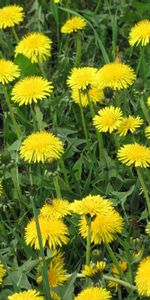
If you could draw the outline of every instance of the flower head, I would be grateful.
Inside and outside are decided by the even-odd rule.
[[[90,287],[88,288],[87,288],[79,293],[74,299],[75,300],[90,300],[88,299],[97,300],[107,300],[111,299],[111,293],[104,288],[98,287]]]
[[[69,214],[70,214],[70,205],[68,201],[63,199],[53,199],[49,201],[41,208],[40,212],[40,216],[41,215],[46,218],[55,219],[59,219]]]
[[[95,115],[93,119],[93,123],[96,128],[99,132],[107,132],[107,131],[111,133],[118,128],[121,122],[122,116],[122,112],[119,107],[115,107],[112,106],[108,107],[107,107],[98,111],[98,115]]]
[[[99,69],[97,78],[99,85],[100,88],[102,89],[108,87],[109,87],[115,90],[119,90],[128,88],[128,86],[132,85],[136,77],[136,76],[133,69],[129,66],[121,63],[115,62],[113,63],[109,63],[105,65],[100,69]]]
[[[91,222],[91,241],[95,244],[108,243],[112,242],[115,238],[115,234],[117,233],[121,233],[123,225],[123,220],[119,213],[113,209],[111,211],[103,212],[97,215],[95,219]],[[85,217],[82,217],[81,221],[80,222],[80,232],[83,238],[86,238],[88,233],[88,229],[87,222]]]
[[[42,296],[40,296],[39,292],[38,292],[35,290],[27,290],[29,291],[18,292],[10,296],[8,296],[8,300],[31,300],[29,299],[36,300],[44,300],[44,297]]]
[[[117,155],[119,160],[124,164],[128,166],[134,165],[136,167],[142,167],[146,168],[149,167],[150,163],[150,148],[143,145],[137,144],[139,143],[135,143],[133,144],[127,144],[120,148]]]
[[[21,6],[17,5],[11,5],[7,6],[0,8],[0,29],[9,27],[13,27],[23,21],[24,17],[24,15],[23,8]]]
[[[81,90],[86,92],[86,90],[91,88],[97,85],[96,84],[95,82],[97,77],[97,69],[92,67],[80,67],[76,68],[76,67],[72,69],[71,74],[68,78],[67,81],[68,86],[73,89]]]
[[[102,90],[97,87],[93,87],[95,86],[91,87],[88,91],[88,96],[87,94],[84,90],[79,92],[79,90],[77,89],[73,89],[72,92],[71,97],[74,101],[76,103],[83,106],[84,107],[86,107],[89,103],[88,97],[89,97],[91,102],[95,103],[100,102],[102,102],[104,98],[104,95],[103,90]]]
[[[122,136],[128,135],[126,134],[129,132],[133,132],[131,133],[135,132],[135,130],[141,126],[142,123],[143,125],[143,121],[138,115],[137,117],[131,116],[127,117],[124,117],[121,122],[118,128],[118,133]]]
[[[54,219],[50,219],[44,218],[41,216],[39,216],[39,222],[41,233],[43,245],[45,248],[46,244],[48,245],[50,249],[56,249],[58,245],[60,248],[63,244],[67,244],[68,240],[68,231],[67,227],[63,222],[62,220]],[[27,225],[25,229],[25,240],[26,244],[32,246],[36,249],[39,249],[39,245],[37,233],[35,220],[33,218]]]
[[[145,134],[148,139],[150,139],[150,126],[147,126],[145,129]]]
[[[131,46],[142,44],[140,45],[145,46],[149,43],[150,39],[150,20],[143,20],[139,22],[133,27],[132,26],[129,36],[129,42]]]
[[[150,256],[148,256],[142,260],[139,265],[138,268],[135,279],[137,289],[140,296],[144,296],[149,297],[150,295],[150,271],[149,273],[150,267]]]
[[[147,104],[150,108],[150,97],[148,97],[147,100]]]
[[[80,17],[76,16],[74,17],[73,17],[65,22],[65,23],[61,28],[61,32],[67,34],[71,34],[69,33],[75,32],[79,30],[82,30],[86,25],[86,23],[84,19]]]
[[[0,81],[2,84],[6,84],[12,81],[20,76],[20,71],[18,66],[11,61],[3,59],[0,59]]]
[[[120,276],[119,277],[119,272],[116,266],[114,264],[111,271],[111,272],[113,276],[114,277],[119,278]],[[110,288],[114,288],[116,292],[118,290],[119,284],[119,283],[111,281],[109,281],[108,285]],[[119,265],[121,268],[124,273],[127,269],[127,265],[126,261],[119,261]]]
[[[48,82],[48,80],[39,76],[30,76],[21,80],[16,83],[12,90],[12,100],[17,103],[19,104],[19,106],[23,105],[23,104],[27,105],[28,104],[37,103],[38,101],[39,100],[43,100],[52,93],[53,87],[51,82]]]
[[[89,195],[87,196],[81,200],[76,200],[72,203],[70,204],[71,210],[75,213],[82,215],[89,215],[92,217],[98,215],[99,213],[106,214],[108,213],[106,212],[112,211],[113,207],[111,201],[105,199],[99,195]]]
[[[36,63],[44,61],[51,55],[51,46],[52,42],[51,39],[46,36],[43,33],[37,32],[33,33],[30,33],[25,36],[18,44],[15,49],[15,56],[17,56],[17,54],[22,54],[32,61],[32,63]]]
[[[23,142],[20,148],[20,155],[24,160],[30,162],[28,163],[34,162],[32,163],[40,162],[44,163],[45,162],[50,162],[55,159],[59,159],[64,150],[63,149],[63,144],[60,139],[56,137],[51,133],[45,131],[41,131],[39,132],[33,133],[26,138]]]
[[[95,279],[93,278],[98,278],[102,271],[105,269],[106,263],[105,261],[97,261],[96,264],[92,263],[92,262],[88,265],[84,265],[84,267],[81,273],[87,277],[91,278]]]
[[[2,284],[4,276],[6,275],[6,271],[2,263],[0,261],[0,286]]]

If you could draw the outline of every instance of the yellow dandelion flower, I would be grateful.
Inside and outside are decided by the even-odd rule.
[[[136,77],[134,70],[129,66],[128,65],[116,62],[112,63],[109,63],[105,65],[98,71],[97,76],[99,87],[99,88],[103,89],[107,87],[109,87],[115,90],[119,90],[128,88],[128,86],[132,85]]]
[[[6,84],[14,80],[20,76],[20,70],[18,66],[11,61],[3,59],[0,59],[0,81],[2,84]]]
[[[80,272],[87,277],[91,278],[95,278],[99,276],[104,269],[105,269],[106,263],[105,261],[97,261],[96,264],[92,263],[92,262],[88,265],[84,265],[84,267],[82,271]]]
[[[145,134],[148,139],[150,139],[150,126],[147,126],[145,129]]]
[[[0,286],[2,284],[4,276],[6,275],[6,271],[2,263],[0,261]]]
[[[115,107],[111,106],[109,107],[108,107],[101,109],[98,111],[98,115],[95,115],[93,119],[93,123],[96,128],[99,132],[107,132],[107,131],[111,133],[118,128],[121,122],[122,118],[122,112],[119,107]]]
[[[119,284],[119,283],[111,281],[110,282],[109,280],[108,285],[110,288],[114,288],[116,292],[118,290]],[[119,272],[116,266],[114,264],[111,271],[113,276],[114,277],[119,278],[120,276],[119,277]],[[127,269],[127,265],[126,261],[119,261],[119,264],[123,272],[125,272]]]
[[[143,145],[137,144],[139,143],[135,143],[133,144],[127,144],[120,148],[117,155],[118,159],[124,164],[128,166],[134,165],[136,167],[142,167],[146,168],[149,167],[150,163],[150,148]]]
[[[80,17],[76,16],[74,17],[73,17],[65,22],[65,23],[61,28],[61,32],[67,34],[71,34],[69,33],[75,32],[79,30],[82,30],[86,25],[86,23],[84,19]]]
[[[36,103],[40,100],[43,100],[51,94],[53,89],[52,83],[50,82],[46,79],[39,76],[30,76],[23,79],[16,83],[12,90],[12,101],[18,103],[19,105],[20,106],[24,104],[26,105],[29,104]]]
[[[97,76],[97,69],[92,67],[80,67],[76,68],[76,67],[71,70],[71,73],[67,80],[67,83],[70,88],[80,90],[86,90],[91,88],[97,85],[95,83]]]
[[[41,216],[39,216],[39,222],[41,233],[43,245],[45,248],[46,244],[48,245],[50,249],[54,249],[55,250],[57,246],[62,246],[62,244],[67,244],[68,240],[68,229],[67,227],[62,220],[58,219],[50,219],[44,218]],[[35,221],[33,218],[27,225],[25,229],[25,240],[26,244],[34,247],[35,249],[39,249],[39,245],[36,227]]]
[[[149,43],[150,39],[150,20],[143,20],[139,22],[133,27],[132,26],[129,36],[129,42],[131,46],[142,44],[140,45],[145,46]]]
[[[104,288],[98,287],[90,287],[88,288],[87,288],[79,293],[74,299],[75,300],[90,300],[88,299],[97,300],[107,300],[111,299],[111,293]]]
[[[0,8],[0,29],[9,27],[13,27],[23,21],[24,17],[23,7],[16,5],[10,5],[8,6],[7,6]]]
[[[140,296],[144,296],[149,297],[150,295],[150,263],[150,256],[148,256],[142,260],[139,265],[138,268],[135,279],[137,289]]]
[[[68,275],[66,273],[66,269],[64,267],[64,259],[62,253],[59,252],[59,253],[54,256],[51,261],[48,268],[48,274],[49,282],[51,287],[55,287],[59,285],[61,285],[68,279]]]
[[[131,133],[135,132],[137,128],[138,128],[143,124],[143,120],[138,116],[137,117],[131,116],[127,116],[129,117],[124,117],[121,122],[118,128],[118,133],[122,136],[123,136],[127,135],[128,132],[132,132]]]
[[[113,209],[104,214],[102,213],[98,214],[95,219],[91,222],[91,241],[95,244],[108,243],[112,242],[115,238],[115,236],[113,236],[117,233],[121,233],[123,225],[123,220],[119,213]],[[79,229],[80,233],[83,238],[86,238],[88,233],[88,229],[87,222],[85,217],[82,217],[79,225]]]
[[[40,162],[44,163],[45,162],[51,162],[52,160],[59,159],[61,155],[64,151],[63,148],[63,144],[60,139],[56,137],[51,133],[44,131],[33,133],[26,138],[23,142],[20,148],[20,154],[21,158],[30,163],[33,162],[33,163]]]
[[[72,203],[70,205],[71,210],[75,213],[82,215],[90,214],[91,218],[92,217],[99,214],[99,213],[104,214],[106,214],[106,216],[109,211],[112,211],[113,207],[111,201],[105,199],[99,195],[89,195],[87,196],[81,200],[76,200]]]
[[[46,204],[42,207],[40,211],[40,215],[41,215],[46,218],[54,218],[58,219],[63,217],[69,214],[70,214],[70,204],[67,200],[61,199],[51,199],[53,200],[48,200]]]
[[[147,104],[150,108],[150,97],[149,96],[147,100]]]
[[[88,90],[88,96],[86,92],[81,90],[80,92],[80,94],[78,89],[73,89],[72,92],[71,97],[75,103],[76,103],[83,106],[84,107],[86,107],[89,103],[88,97],[89,97],[91,102],[95,103],[100,102],[101,104],[102,100],[103,102],[104,96],[103,90],[102,90],[97,87],[93,87]]]
[[[61,299],[58,294],[54,291],[51,291],[50,293],[52,300],[61,300]]]
[[[10,296],[8,296],[8,300],[31,300],[29,299],[36,300],[44,300],[44,297],[42,296],[40,296],[39,292],[38,292],[35,290],[30,290],[26,291],[20,292],[14,294]]]
[[[44,61],[48,58],[47,57],[51,56],[51,47],[52,41],[50,38],[39,32],[34,32],[36,33],[30,33],[25,36],[18,44],[15,49],[15,56],[19,55],[17,54],[22,54],[32,61],[32,63],[36,63]]]

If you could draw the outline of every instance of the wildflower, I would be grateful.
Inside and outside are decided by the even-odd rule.
[[[14,80],[14,79],[19,77],[20,75],[20,70],[18,66],[11,61],[10,60],[0,59],[0,81],[3,85],[8,83]]]
[[[119,213],[113,209],[110,211],[99,213],[91,223],[91,241],[95,244],[108,243],[112,242],[115,238],[114,234],[115,235],[117,233],[121,233],[123,224],[123,220]],[[79,227],[80,233],[83,238],[86,238],[88,233],[88,229],[87,222],[85,217],[82,217],[80,222]]]
[[[87,288],[79,293],[74,299],[75,300],[90,300],[88,299],[97,300],[107,300],[111,299],[111,293],[104,288],[98,287],[90,287],[88,288]]]
[[[98,115],[95,115],[93,119],[93,123],[96,128],[99,132],[107,132],[107,131],[111,133],[118,128],[121,122],[122,118],[122,112],[119,107],[115,107],[112,106],[108,107],[107,107],[98,111]]]
[[[84,265],[84,267],[82,271],[81,272],[82,274],[86,276],[86,277],[93,278],[93,279],[98,277],[105,268],[106,264],[105,261],[97,261],[96,264],[92,263],[92,262],[88,265]]]
[[[18,292],[10,296],[8,296],[8,300],[31,300],[29,299],[36,300],[44,300],[44,297],[42,296],[40,296],[39,292],[38,292],[35,290],[27,290],[29,291]]]
[[[128,65],[116,62],[112,63],[109,63],[105,65],[100,69],[99,70],[97,74],[97,79],[99,84],[99,88],[103,89],[107,87],[109,87],[115,90],[119,90],[128,88],[128,86],[132,85],[136,77],[134,70],[129,66]]]
[[[0,261],[0,286],[2,284],[4,276],[6,275],[6,271],[2,263]]]
[[[82,90],[82,93],[85,89],[85,92],[89,89],[94,87],[96,85],[95,81],[97,77],[97,69],[92,67],[80,67],[76,68],[77,67],[73,68],[70,75],[67,80],[67,83],[70,88],[74,89],[74,88],[78,90]]]
[[[80,93],[78,89],[73,89],[72,92],[71,97],[74,101],[76,103],[83,106],[84,107],[85,107],[89,104],[89,100],[88,97],[89,97],[91,102],[95,103],[100,102],[101,104],[102,100],[103,102],[104,96],[103,90],[102,90],[97,87],[92,86],[94,87],[90,88],[89,87],[88,94],[87,96],[87,92],[81,90]]]
[[[23,105],[23,104],[27,105],[28,104],[37,103],[39,99],[40,100],[42,101],[43,100],[52,93],[53,87],[51,82],[50,82],[46,79],[39,76],[30,76],[23,79],[16,83],[12,90],[12,100],[17,103],[19,104],[19,106]]]
[[[128,166],[134,165],[136,167],[142,167],[146,168],[149,167],[150,163],[150,148],[143,145],[137,144],[139,143],[135,143],[133,144],[127,144],[120,148],[117,155],[119,160],[124,164]]]
[[[147,104],[150,108],[150,97],[148,97],[147,100]]]
[[[150,267],[150,256],[148,256],[142,260],[139,265],[138,268],[135,279],[137,289],[140,296],[144,296],[149,297],[150,295],[150,283],[149,285],[150,279],[150,271],[149,273]]]
[[[41,216],[39,216],[39,224],[41,232],[42,239],[43,245],[45,248],[46,244],[48,245],[50,249],[54,249],[55,250],[57,246],[62,246],[62,244],[67,244],[68,240],[68,231],[67,227],[63,222],[62,220],[54,219],[50,219],[44,218]],[[35,220],[33,218],[27,225],[25,229],[25,240],[26,244],[32,246],[36,249],[39,249],[39,245],[37,233]]]
[[[99,214],[99,213],[104,214],[102,213],[106,214],[110,211],[112,211],[113,207],[111,201],[105,199],[99,195],[88,195],[86,197],[79,201],[80,200],[75,200],[74,202],[70,204],[71,210],[75,213],[82,215],[83,214],[87,214],[91,216],[92,217]]]
[[[32,61],[32,63],[36,63],[44,61],[48,58],[47,57],[51,56],[51,48],[52,40],[43,34],[44,33],[37,32],[33,33],[30,33],[23,37],[23,38],[18,44],[15,49],[15,56],[19,55],[17,54],[22,54]]]
[[[150,126],[147,126],[145,129],[145,134],[148,139],[150,139]]]
[[[0,8],[0,29],[9,27],[13,27],[23,21],[24,17],[24,15],[23,8],[21,6],[17,5],[11,5],[7,6]]]
[[[86,25],[86,23],[84,19],[80,17],[76,16],[74,17],[73,17],[65,22],[65,23],[61,28],[61,32],[67,34],[71,34],[69,33],[75,32],[79,30],[82,30]]]
[[[128,135],[126,134],[129,132],[130,132],[134,133],[136,129],[140,127],[140,126],[143,122],[143,121],[138,115],[137,117],[131,116],[127,116],[129,117],[124,117],[121,122],[118,128],[118,133],[122,136]]]
[[[108,285],[110,288],[114,288],[116,292],[118,290],[119,284],[119,283],[111,281],[109,281]],[[116,266],[114,264],[111,271],[113,276],[117,278],[121,277],[119,276],[119,272]],[[124,273],[127,269],[127,265],[126,261],[119,261],[119,265],[121,268]]]
[[[66,269],[64,267],[64,261],[63,254],[59,252],[57,253],[56,253],[54,257],[53,256],[48,267],[48,277],[50,286],[53,288],[63,284],[68,278],[68,275],[66,273]],[[42,281],[42,277],[41,275],[38,279],[38,283],[40,283]]]
[[[143,20],[139,22],[133,27],[132,26],[129,36],[129,42],[131,46],[142,44],[140,45],[145,46],[149,43],[150,39],[150,20]]]
[[[48,202],[41,208],[40,212],[40,216],[41,215],[46,218],[57,219],[61,218],[69,214],[70,214],[70,205],[68,201],[63,199],[52,199],[49,204]]]
[[[28,163],[34,162],[32,163],[40,162],[44,163],[45,162],[50,162],[55,159],[59,159],[64,150],[63,149],[63,144],[60,139],[56,137],[51,133],[44,131],[40,131],[31,134],[24,140],[20,148],[20,155],[24,160],[30,162]]]

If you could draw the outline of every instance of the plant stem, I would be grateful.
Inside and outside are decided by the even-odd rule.
[[[112,249],[108,243],[106,243],[105,246],[111,258],[119,273],[120,277],[124,277],[124,274],[122,269],[114,253]]]
[[[136,290],[136,287],[133,285],[132,285],[129,283],[123,280],[119,279],[118,278],[106,275],[103,275],[104,279],[110,281],[112,281],[118,283],[123,286],[132,290]]]
[[[75,65],[76,67],[80,65],[81,57],[81,37],[79,33],[76,33],[76,50]]]
[[[38,239],[40,250],[40,254],[42,259],[43,265],[43,287],[45,292],[46,300],[51,300],[50,291],[50,286],[48,277],[47,266],[45,258],[43,245],[41,232],[38,217],[38,213],[35,204],[34,198],[32,194],[33,190],[33,183],[32,176],[31,167],[29,167],[29,174],[30,178],[31,192],[30,198],[32,206],[34,216],[36,227],[36,228]]]
[[[99,130],[95,129],[96,130],[96,134],[98,142],[99,154],[99,160],[101,161],[103,157],[103,141],[102,134],[97,131]],[[87,92],[87,96],[90,108],[92,120],[95,115],[95,113],[92,101],[91,101],[88,90]]]
[[[80,105],[80,110],[82,123],[83,129],[87,144],[89,155],[91,158],[91,153],[89,140],[88,133],[86,125],[86,123],[85,119],[82,105],[81,101],[81,97],[80,92],[79,90],[79,99],[80,103],[79,107]]]
[[[86,243],[86,265],[89,265],[90,264],[91,250],[91,216],[86,216],[86,220],[88,228]],[[88,287],[90,283],[90,279],[88,278],[86,278],[86,287]]]
[[[12,27],[12,32],[15,38],[17,43],[19,42],[19,38],[14,27]]]
[[[53,177],[53,180],[55,188],[57,198],[62,198],[61,192],[58,180],[58,175],[57,175]]]
[[[60,160],[60,164],[62,172],[63,173],[65,182],[69,190],[71,190],[69,183],[68,176],[67,177],[67,172],[64,162],[63,158],[61,156]]]
[[[38,64],[41,74],[45,79],[47,76],[44,70],[43,65],[43,64],[39,62]]]
[[[6,86],[3,86],[4,93],[5,97],[9,110],[11,119],[15,129],[18,140],[19,139],[21,135],[21,131],[16,121],[15,117],[10,101]]]
[[[136,168],[136,169],[140,183],[144,193],[147,205],[149,217],[150,217],[150,199],[148,194],[148,190],[145,184],[142,174],[140,170],[140,168]]]

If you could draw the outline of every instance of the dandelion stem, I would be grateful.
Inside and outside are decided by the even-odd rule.
[[[124,274],[120,265],[119,264],[119,263],[112,249],[108,243],[106,243],[105,246],[112,260],[118,271],[120,275],[120,277],[124,277]]]
[[[90,254],[91,250],[91,216],[86,216],[86,218],[88,229],[87,233],[86,246],[86,265],[89,265],[90,264],[90,260],[91,252]],[[86,278],[86,286],[90,285],[89,284],[89,278]]]
[[[99,160],[101,161],[103,157],[103,143],[102,134],[97,131],[97,128],[96,130],[96,134],[98,142],[99,152]],[[92,120],[95,115],[95,113],[92,101],[91,101],[88,91],[87,92],[87,96],[90,108]]]
[[[106,275],[103,275],[104,279],[110,281],[112,281],[118,283],[123,286],[132,290],[136,290],[136,287],[133,285],[123,280],[119,279],[118,278]]]
[[[83,129],[87,144],[89,155],[91,158],[91,153],[89,140],[88,133],[86,125],[86,123],[83,110],[81,100],[80,90],[79,92],[79,96],[80,106],[80,110],[82,123]]]
[[[19,42],[19,38],[14,27],[12,27],[12,32],[15,38],[17,43]]]
[[[67,186],[69,189],[70,191],[71,189],[69,184],[68,175],[67,177],[67,172],[64,162],[63,158],[61,156],[60,161],[60,163],[61,169],[63,173],[65,182]]]
[[[53,180],[55,188],[57,198],[62,198],[61,192],[58,180],[58,175],[55,175],[53,178]]]
[[[39,62],[38,64],[41,74],[45,79],[47,76],[44,70],[43,64]]]
[[[31,167],[29,167],[29,174],[30,178],[31,192],[30,198],[32,206],[34,216],[35,220],[36,228],[38,239],[40,250],[40,254],[42,259],[43,265],[43,287],[45,292],[46,300],[51,300],[50,291],[50,286],[48,277],[47,266],[45,258],[43,245],[41,233],[38,217],[38,213],[36,208],[34,198],[32,194],[33,192],[33,183]]]
[[[3,86],[4,93],[5,97],[9,110],[11,119],[15,129],[18,140],[19,139],[21,135],[21,131],[16,121],[15,117],[10,101],[6,86]]]
[[[150,217],[150,199],[148,193],[148,191],[143,178],[142,174],[140,170],[140,168],[136,168],[136,169],[140,183],[142,187],[145,197],[147,205],[149,217]]]
[[[81,37],[79,33],[76,33],[76,53],[75,62],[75,66],[79,66],[80,65],[81,57]]]

